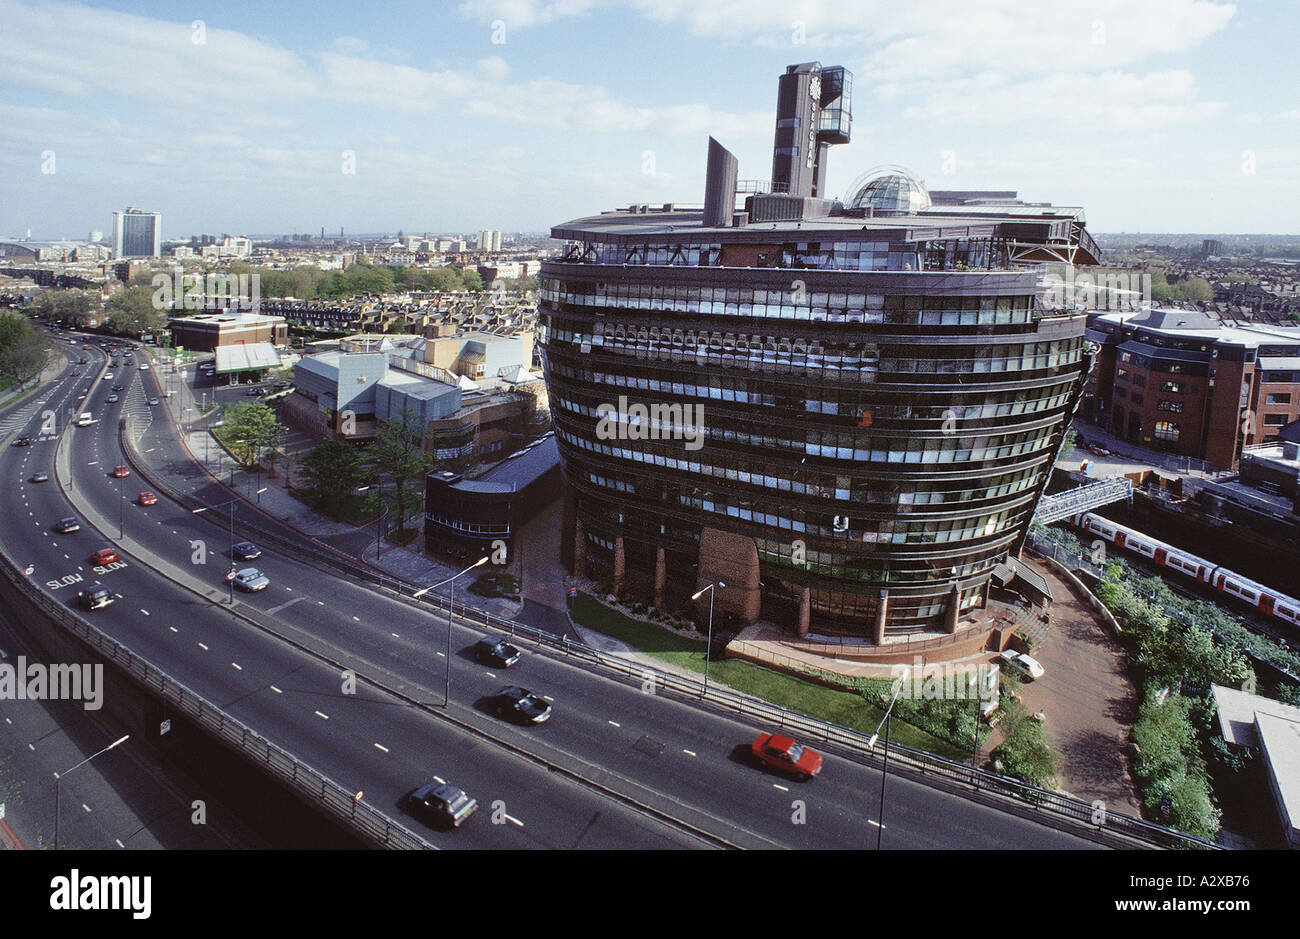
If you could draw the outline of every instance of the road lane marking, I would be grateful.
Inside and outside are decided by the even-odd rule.
[[[400,636],[398,634],[394,633],[390,633],[391,636],[395,638],[400,638]]]
[[[374,743],[375,747],[385,753],[390,753],[389,749],[385,747],[378,743]]]
[[[621,728],[620,724],[612,720],[608,720],[607,723],[617,728]]]
[[[432,777],[434,781],[438,782],[441,785],[445,785],[446,781],[440,777],[436,775]]]
[[[444,653],[439,651],[439,652],[434,653],[438,656],[441,657],[445,657]]]
[[[507,820],[520,827],[524,827],[524,823],[520,820],[508,814],[504,814],[504,816]]]
[[[695,757],[698,755],[691,750],[683,749],[683,753],[687,754],[688,756]]]
[[[266,611],[267,614],[273,615],[298,602],[305,598],[300,596],[291,599],[267,610]]]
[[[140,610],[144,615],[148,616],[150,615],[148,611],[142,608]]]
[[[879,828],[883,830],[887,830],[887,826],[883,826],[878,822],[874,820],[868,819],[868,823]]]
[[[788,787],[778,784],[773,783],[773,787],[777,789],[785,792],[789,792]]]
[[[282,690],[277,687],[273,685],[270,686],[271,690],[278,694],[283,694]]]
[[[198,646],[205,651],[208,651],[208,647],[203,643],[199,641]]]
[[[242,671],[242,667],[237,663],[232,662],[231,665],[237,670],[238,670]]]
[[[178,633],[177,627],[171,626],[168,628],[174,633]]]
[[[329,720],[328,715],[325,714],[318,710],[317,709],[314,713],[323,719]]]
[[[120,847],[118,848],[125,848],[125,845],[119,840],[121,839],[115,839],[115,843]]]
[[[87,813],[91,813],[92,810],[83,801],[82,806],[82,807]]]

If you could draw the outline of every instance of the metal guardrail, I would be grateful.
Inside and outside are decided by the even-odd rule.
[[[566,656],[598,665],[641,684],[651,680],[655,686],[708,703],[867,755],[883,754],[883,745],[869,746],[869,734],[814,718],[709,684],[706,691],[703,682],[640,665],[515,621],[503,619],[464,602],[456,602],[450,612],[463,626],[488,628],[553,649]],[[1138,818],[1098,809],[1091,803],[950,760],[922,750],[891,743],[889,753],[891,762],[927,777],[969,786],[975,790],[1016,799],[1042,813],[1045,824],[1052,824],[1052,818],[1084,824],[1095,832],[1110,833],[1156,847],[1221,849],[1219,845]],[[291,541],[252,522],[236,518],[236,530],[252,533],[286,554],[311,563],[323,563],[347,577],[379,585],[413,605],[448,613],[449,599],[429,592],[418,598],[412,596],[421,586],[377,571],[319,544],[319,550],[306,544],[307,538]],[[159,493],[189,507],[212,507],[195,496],[178,492],[144,466],[125,429],[122,435],[125,456]]]

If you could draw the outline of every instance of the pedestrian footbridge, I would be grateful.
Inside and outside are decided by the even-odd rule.
[[[1066,491],[1042,497],[1035,513],[1034,522],[1046,525],[1105,504],[1123,499],[1132,501],[1132,481],[1125,476],[1116,476],[1088,483]]]

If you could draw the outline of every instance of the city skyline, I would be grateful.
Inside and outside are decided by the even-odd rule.
[[[1300,108],[1288,107],[1285,42],[1297,13],[1280,2],[1252,5],[1164,0],[1131,12],[1119,3],[1064,4],[1042,12],[994,2],[973,10],[942,2],[901,10],[876,4],[721,4],[699,11],[683,3],[463,2],[436,11],[401,3],[377,12],[332,4],[328,11],[198,3],[180,19],[138,3],[84,4],[1,1],[0,76],[16,95],[0,107],[0,233],[81,238],[125,205],[143,205],[166,216],[165,234],[373,231],[545,231],[552,222],[630,201],[696,203],[703,197],[703,158],[711,134],[738,156],[744,178],[768,175],[772,94],[765,78],[791,61],[841,61],[857,75],[855,140],[831,168],[827,190],[842,197],[861,173],[880,164],[903,164],[935,188],[1017,188],[1022,199],[1087,206],[1094,232],[1204,232],[1286,234],[1296,230],[1285,209],[1300,197]]]

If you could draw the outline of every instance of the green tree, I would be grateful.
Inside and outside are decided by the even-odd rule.
[[[368,448],[368,454],[380,471],[391,477],[395,485],[394,499],[396,503],[399,529],[404,528],[407,516],[406,508],[413,496],[408,483],[423,477],[436,462],[424,447],[428,438],[428,428],[420,416],[404,409],[398,417],[379,422],[375,431],[375,439]]]
[[[308,493],[327,512],[337,514],[349,500],[355,488],[361,485],[369,476],[370,471],[366,465],[363,452],[351,444],[336,440],[329,440],[315,447],[299,461],[300,470],[308,483]]]
[[[160,328],[166,323],[167,313],[155,308],[153,303],[154,291],[152,287],[147,285],[137,285],[128,287],[111,298],[106,305],[106,314],[114,332],[119,335],[139,336]]]
[[[241,464],[250,468],[258,464],[268,449],[280,445],[286,434],[273,409],[262,402],[230,402],[224,405],[222,413],[223,429],[223,438]]]
[[[25,318],[8,314],[0,316],[0,374],[17,382],[21,388],[29,381],[38,376],[48,357],[48,345],[43,335],[34,329]]]

